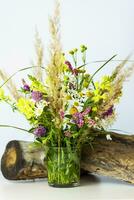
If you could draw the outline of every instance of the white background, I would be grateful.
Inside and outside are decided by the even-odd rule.
[[[134,27],[133,23],[134,19],[134,0],[62,0],[61,24],[62,34],[62,41],[64,50],[66,51],[79,46],[84,43],[88,46],[88,61],[101,60],[110,58],[113,54],[118,54],[117,59],[125,59],[126,56],[134,50]],[[37,27],[44,43],[45,55],[45,61],[47,64],[47,50],[49,42],[48,21],[48,16],[51,15],[54,3],[54,0],[0,0],[0,68],[5,70],[10,74],[23,67],[27,67],[35,60],[34,45],[34,39],[35,27]],[[57,194],[57,199],[62,199],[63,197],[70,200],[75,198],[80,199],[85,195],[85,199],[133,199],[134,187],[117,181],[114,182],[110,179],[99,179],[99,181],[85,180],[86,185],[80,188],[69,190],[65,189],[59,190],[48,188],[46,182],[26,183],[17,184],[5,181],[1,175],[0,180],[0,199],[4,200],[8,199],[12,200],[21,199],[20,194],[22,194],[23,199],[55,199]],[[125,84],[123,96],[119,106],[117,107],[118,115],[117,121],[114,123],[113,128],[124,130],[125,132],[134,133],[134,117],[133,119],[134,107],[133,103],[134,95],[134,74],[129,81]],[[6,105],[0,104],[0,124],[11,124],[26,128],[29,128],[29,126],[23,117],[16,113],[12,113],[12,110]],[[15,130],[0,128],[0,157],[2,154],[6,144],[9,140],[15,139],[32,140],[31,136]],[[109,73],[117,64],[117,62],[111,62],[100,74],[100,75]],[[92,72],[100,66],[100,63],[96,64],[90,64],[87,69]],[[17,75],[14,79],[19,86],[24,73]],[[26,198],[24,195],[33,190]]]

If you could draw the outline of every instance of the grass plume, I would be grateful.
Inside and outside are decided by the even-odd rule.
[[[100,107],[99,106],[98,115],[100,119],[106,111],[112,106],[116,103],[118,103],[119,99],[119,98],[122,94],[123,85],[125,81],[127,81],[130,76],[131,76],[134,71],[134,64],[131,65],[127,68],[123,68],[124,66],[127,62],[127,59],[130,57],[126,57],[128,58],[124,61],[119,65],[118,65],[112,75],[113,79],[114,78],[111,88],[111,92],[107,95],[109,95],[109,101],[102,103]],[[114,73],[114,77],[113,75]],[[111,117],[113,117],[112,115]]]
[[[55,119],[55,123],[59,129],[61,126],[61,120],[59,114],[60,110],[62,110],[64,105],[64,100],[63,102],[64,97],[64,93],[62,87],[62,75],[64,64],[64,58],[62,52],[62,47],[60,37],[60,5],[59,1],[56,1],[55,9],[54,14],[49,20],[50,30],[51,39],[50,46],[50,59],[49,63],[47,67],[47,75],[48,79],[47,82],[49,89],[49,94],[48,94],[51,100],[51,108]]]
[[[7,83],[6,86],[12,96],[15,100],[18,100],[20,97],[20,95],[14,82],[10,79]],[[5,82],[9,77],[9,75],[4,71],[0,70],[0,79]]]
[[[38,67],[34,69],[34,73],[36,77],[38,80],[42,81],[42,73],[43,75],[42,69],[41,67],[43,66],[43,62],[44,50],[43,46],[42,41],[37,30],[36,29],[35,40],[35,46],[37,61],[36,66],[38,66]]]

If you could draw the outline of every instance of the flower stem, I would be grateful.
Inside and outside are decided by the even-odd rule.
[[[11,128],[17,129],[22,131],[29,132],[30,134],[29,130],[28,130],[18,127],[10,125],[1,125],[0,123],[0,127]]]

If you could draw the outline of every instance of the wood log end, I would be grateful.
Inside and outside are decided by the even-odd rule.
[[[15,180],[17,179],[16,174],[18,174],[18,173],[24,164],[24,161],[22,157],[22,154],[19,142],[15,140],[11,141],[10,141],[7,145],[4,153],[1,160],[1,170],[4,177],[9,180]]]

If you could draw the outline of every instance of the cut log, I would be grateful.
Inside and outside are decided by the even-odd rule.
[[[93,148],[89,145],[85,145],[82,150],[81,169],[88,172],[98,174],[98,175],[109,176],[132,183],[134,183],[134,136],[125,135],[116,133],[111,133],[112,140],[107,140],[105,135],[98,135],[93,143]],[[12,141],[7,144],[6,149],[2,157],[1,162],[1,169],[2,173],[6,179],[11,180],[23,180],[27,179],[46,178],[47,176],[47,170],[45,161],[46,157],[43,149],[33,149],[29,148],[30,142],[22,141]]]
[[[1,170],[4,177],[9,180],[21,180],[30,179],[43,178],[47,177],[47,171],[45,163],[45,154],[44,150],[40,148],[36,149],[30,148],[31,142],[12,140],[14,141],[10,141],[7,145],[4,153],[1,160]]]

